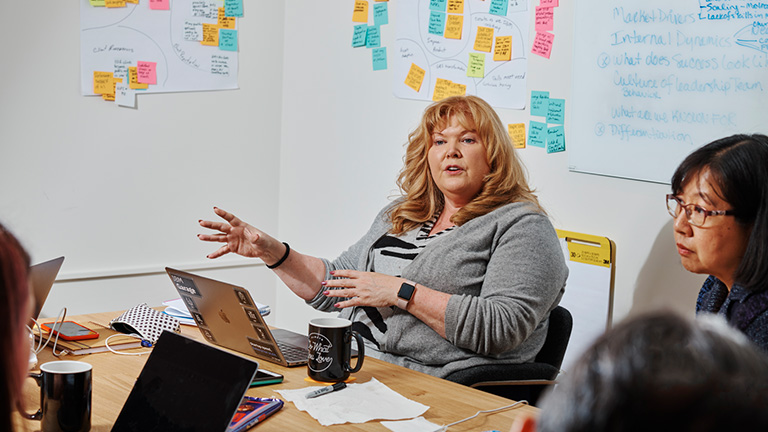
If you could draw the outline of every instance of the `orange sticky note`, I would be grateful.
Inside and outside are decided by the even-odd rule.
[[[512,36],[502,36],[496,38],[493,61],[507,61],[511,60],[511,54]]]
[[[478,26],[474,46],[474,50],[478,51],[491,52],[493,44],[493,39],[494,29],[490,27],[486,27]]]
[[[425,75],[425,70],[416,65],[417,64],[412,63],[411,67],[405,80],[405,84],[410,87],[417,92],[419,92]]]
[[[116,85],[118,83],[122,83],[122,78],[112,78],[111,81],[110,89],[108,93],[103,93],[102,96],[103,100],[111,101],[115,101]]]
[[[139,61],[137,64],[137,72],[138,82],[141,83],[156,85],[156,62]]]
[[[138,67],[128,67],[129,83],[129,88],[134,89],[148,89],[148,84],[139,83],[138,78]]]
[[[124,0],[127,2],[125,3],[139,4],[139,0]]]
[[[218,8],[218,24],[219,28],[228,29],[236,29],[236,17],[229,17],[225,16],[225,8],[221,7],[222,8]]]
[[[508,124],[508,133],[512,142],[514,148],[525,148],[526,144],[525,123],[518,123],[516,124]]]
[[[113,73],[111,72],[94,71],[93,76],[93,92],[96,94],[103,94],[113,92],[112,85]]]
[[[433,93],[432,101],[437,101],[441,100],[449,96],[451,86],[452,82],[449,80],[438,78],[437,77]]]
[[[461,39],[462,34],[463,22],[464,15],[448,15],[447,18],[446,25],[444,33],[444,38],[457,39]]]
[[[353,14],[353,22],[361,22],[368,23],[368,1],[364,0],[355,0]]]
[[[448,13],[463,14],[464,10],[464,0],[448,0],[447,4],[447,8],[446,12]]]
[[[126,7],[126,0],[105,0],[105,6],[108,8]]]
[[[218,47],[219,43],[218,37],[219,33],[219,29],[218,25],[213,24],[203,23],[203,38],[201,42],[202,45],[214,46]]]
[[[466,85],[465,85],[458,83],[454,83],[452,82],[449,88],[449,96],[462,96],[466,95]]]

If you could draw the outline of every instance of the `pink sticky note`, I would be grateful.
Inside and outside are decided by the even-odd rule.
[[[149,0],[149,3],[150,9],[157,10],[169,10],[169,0]]]
[[[553,34],[546,32],[537,32],[533,44],[531,52],[546,58],[549,59],[554,38]]]
[[[156,62],[150,62],[138,61],[137,64],[137,79],[139,83],[150,84],[156,85]]]
[[[535,7],[535,29],[537,32],[542,31],[549,31],[553,30],[553,16],[554,18],[553,8],[549,7]]]
[[[540,0],[540,6],[543,7],[558,7],[559,5],[559,0]]]

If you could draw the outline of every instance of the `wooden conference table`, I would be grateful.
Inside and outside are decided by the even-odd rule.
[[[513,401],[369,357],[365,359],[361,372],[354,374],[356,383],[364,383],[374,377],[393,390],[410,399],[430,407],[422,416],[429,421],[439,425],[445,425],[474,415],[477,411],[497,408],[512,404]],[[86,355],[66,355],[57,359],[84,361],[93,365],[92,432],[110,431],[148,356],[115,355],[111,351]],[[293,403],[287,402],[281,410],[251,430],[260,432],[326,429],[330,431],[390,431],[378,421],[356,424],[333,425],[325,428],[307,413],[297,409]],[[538,408],[526,406],[489,414],[481,414],[476,418],[449,428],[449,432],[468,431],[509,431],[515,416],[522,412],[538,416]],[[280,397],[275,389],[293,389],[315,385],[303,380],[307,376],[306,367],[289,368],[259,360],[260,367],[285,375],[283,383],[251,388],[246,394],[256,397]],[[66,317],[87,326],[92,322],[106,324],[122,312],[108,312]],[[26,406],[31,413],[39,406],[39,389],[31,379],[25,383]],[[182,334],[206,343],[196,327],[182,325]],[[38,365],[56,360],[48,346],[38,357]],[[30,430],[39,431],[40,422],[24,421]]]

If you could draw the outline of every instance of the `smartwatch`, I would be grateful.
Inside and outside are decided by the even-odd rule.
[[[402,309],[405,310],[415,291],[416,283],[411,281],[407,281],[402,284],[397,295],[397,306]]]

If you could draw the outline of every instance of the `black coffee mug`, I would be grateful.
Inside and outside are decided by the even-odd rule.
[[[308,361],[308,374],[311,379],[323,382],[338,382],[346,380],[351,373],[358,372],[362,366],[364,358],[364,345],[363,340],[359,333],[351,330],[351,321],[339,318],[320,318],[311,320],[309,324]],[[358,356],[354,369],[351,366],[351,342],[353,337],[356,341]]]
[[[92,365],[78,361],[54,361],[43,364],[40,368],[40,373],[31,373],[29,377],[34,378],[41,390],[40,409],[34,414],[24,414],[28,419],[41,421],[41,432],[88,432],[91,427],[92,371]]]

